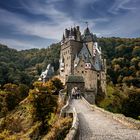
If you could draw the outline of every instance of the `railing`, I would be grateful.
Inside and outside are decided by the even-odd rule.
[[[73,110],[73,121],[72,126],[70,130],[65,139],[66,140],[75,140],[78,130],[79,125],[79,121],[77,113],[75,108],[71,109]]]
[[[67,113],[70,109],[70,98],[69,96],[66,104],[66,105],[63,106],[60,112],[60,117],[64,117],[69,115]]]
[[[71,99],[69,95],[66,103],[67,104],[63,106],[60,112],[60,117],[72,116],[70,115],[72,114],[73,119],[72,126],[69,131],[69,132],[66,137],[65,140],[75,140],[76,135],[78,131],[79,121],[78,116],[76,110],[76,109],[71,107],[70,104]],[[63,100],[64,101],[66,97],[64,97],[64,94],[66,96],[66,94],[62,93],[62,91],[60,91],[59,96],[60,99],[58,100],[61,101]]]
[[[122,114],[113,113],[105,110],[102,108],[98,107],[95,105],[90,104],[83,96],[82,99],[82,100],[91,107],[102,112],[108,117],[110,117],[118,121],[123,124],[133,128],[140,129],[140,121],[138,120],[132,119],[134,118],[126,117]]]

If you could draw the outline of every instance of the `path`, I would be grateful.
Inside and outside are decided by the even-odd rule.
[[[79,122],[79,135],[76,140],[140,140],[140,130],[133,129],[126,126],[120,123],[113,119],[107,117],[101,112],[97,110],[94,110],[90,107],[83,101],[79,99],[80,100],[74,100],[76,99],[72,100],[72,106],[75,107],[78,114]]]

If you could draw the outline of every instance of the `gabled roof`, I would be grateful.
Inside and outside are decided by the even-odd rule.
[[[98,61],[101,61],[96,59],[101,59],[97,56],[93,57],[90,52],[88,48],[85,43],[83,43],[83,47],[80,51],[78,55],[76,56],[75,60],[74,60],[78,67],[79,61],[80,63],[80,59],[84,60],[85,63],[91,63],[91,69],[97,70],[97,71],[101,70],[100,62]]]
[[[87,57],[92,57],[90,52],[85,43],[83,43],[83,47],[80,51],[78,55],[79,58],[81,56],[84,57],[82,56]]]
[[[84,42],[83,47],[80,52],[79,51],[78,57],[81,57],[84,61],[85,63],[89,63],[93,64],[93,58],[90,52],[85,43]]]
[[[80,51],[78,55],[76,55],[74,62],[76,64],[75,67],[79,64],[80,60],[80,59],[85,60],[83,61],[87,63],[91,63],[90,60],[91,56],[92,57],[90,53],[88,48],[87,48],[86,44],[83,44],[83,47]]]

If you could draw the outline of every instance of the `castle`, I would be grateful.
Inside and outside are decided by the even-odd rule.
[[[61,43],[60,58],[60,76],[63,83],[66,83],[67,78],[71,75],[78,76],[82,76],[84,80],[85,88],[88,91],[93,91],[96,95],[99,91],[99,88],[102,92],[106,93],[106,60],[102,58],[102,52],[100,47],[98,47],[98,44],[96,36],[91,33],[88,27],[85,29],[83,34],[81,34],[79,25],[75,27],[70,29],[65,29]]]

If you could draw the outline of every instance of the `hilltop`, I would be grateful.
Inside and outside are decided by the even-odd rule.
[[[125,115],[137,118],[140,114],[139,106],[140,94],[139,87],[140,89],[140,38],[114,38],[116,37],[109,38],[105,38],[101,37],[103,38],[98,38],[99,46],[101,46],[104,56],[107,60],[107,95],[105,99],[99,95],[96,99],[96,104],[110,111],[115,112],[124,113]],[[32,83],[37,80],[42,71],[46,69],[48,63],[52,63],[55,69],[55,73],[58,74],[59,63],[60,43],[56,44],[53,44],[49,47],[45,49],[34,49],[18,51],[14,49],[9,48],[4,45],[0,45],[0,85],[3,85],[7,83],[22,84],[28,85],[28,86],[32,87]],[[135,110],[134,107],[132,107],[135,106]]]
[[[52,63],[55,69],[56,72],[59,66],[59,51],[60,45],[59,43],[57,44],[53,44],[49,47],[45,49],[46,48],[40,49],[34,49],[18,51],[14,49],[8,48],[7,46],[0,44],[0,85],[7,84],[5,83],[10,83],[21,84],[19,83],[31,85],[32,82],[36,80],[43,70],[45,70],[48,64],[48,63]]]
[[[7,83],[11,82],[14,83],[19,83],[30,84],[33,80],[38,78],[42,71],[46,69],[48,63],[52,63],[54,67],[56,72],[58,71],[59,65],[59,63],[60,43],[56,44],[52,44],[50,47],[41,49],[34,49],[18,51],[14,49],[8,48],[8,47],[4,45],[0,45],[0,82],[1,85]],[[107,68],[108,82],[111,82],[116,85],[116,84],[120,84],[124,83],[130,86],[131,85],[135,85],[133,86],[139,87],[140,69],[140,38],[117,38],[113,37],[111,38],[98,38],[99,46],[101,46],[104,56],[107,60]]]

